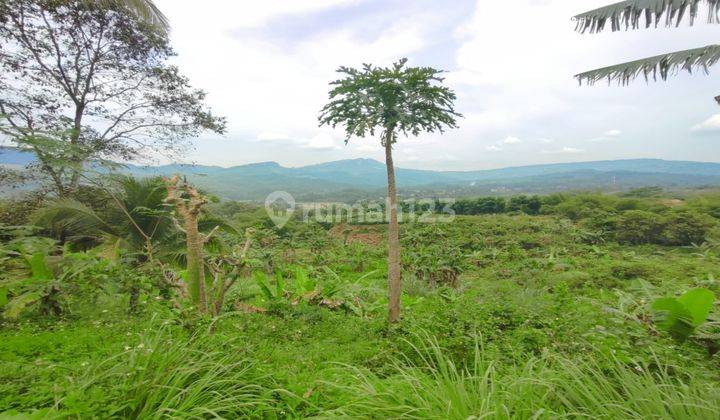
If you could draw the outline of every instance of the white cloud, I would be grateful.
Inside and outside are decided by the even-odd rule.
[[[506,144],[510,145],[513,144],[517,144],[522,143],[522,140],[516,137],[510,136],[507,137],[501,141],[503,143],[501,144]]]
[[[361,152],[379,152],[383,150],[381,146],[376,142],[370,143],[371,142],[366,142],[359,145],[354,149]]]
[[[695,125],[690,129],[693,131],[713,131],[720,130],[720,114],[716,114],[699,124]]]
[[[543,150],[542,153],[545,154],[576,154],[583,153],[585,150],[577,148],[569,147],[563,147],[563,148],[555,150]]]
[[[301,141],[302,147],[306,148],[315,149],[339,149],[340,147],[335,140],[332,135],[326,132],[322,132],[307,140]]]
[[[505,138],[485,147],[485,150],[492,152],[499,152],[504,150],[504,145],[516,145],[522,143],[522,140],[513,136],[509,136]]]
[[[257,140],[263,141],[284,140],[288,140],[289,138],[288,134],[277,132],[260,132],[256,137]]]
[[[176,22],[181,18],[194,18],[197,23],[207,22],[209,24],[203,26],[203,30],[216,30],[230,27],[234,28],[241,27],[257,27],[267,22],[274,17],[289,14],[306,13],[344,4],[358,3],[358,0],[266,0],[250,3],[233,0],[214,0],[211,7],[194,7],[190,4],[182,5],[176,0],[156,0],[156,3],[163,12],[170,17],[173,29],[177,28]]]
[[[599,143],[616,141],[622,134],[622,131],[618,129],[612,129],[604,132],[601,136],[592,138],[588,140],[590,142]]]
[[[555,142],[555,140],[550,138],[540,138],[538,141],[543,144],[551,144]]]

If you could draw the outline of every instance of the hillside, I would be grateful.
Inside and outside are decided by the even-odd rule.
[[[720,185],[720,164],[714,163],[649,159],[634,159],[537,165],[473,171],[439,171],[397,168],[397,179],[401,194],[405,196],[433,196],[442,195],[450,197],[495,194],[544,193],[584,189],[617,190],[647,186],[660,186],[668,188],[688,188]],[[383,163],[370,159],[351,159],[300,167],[285,167],[275,162],[264,162],[224,168],[216,166],[190,165],[169,165],[153,167],[127,166],[127,172],[138,176],[161,175],[180,173],[187,175],[192,181],[223,198],[239,200],[261,200],[272,191],[283,190],[295,195],[297,199],[314,201],[333,200],[350,201],[362,198],[375,198],[383,196],[386,182],[386,169]],[[0,166],[21,167],[34,161],[32,155],[12,148],[1,148],[0,153]]]

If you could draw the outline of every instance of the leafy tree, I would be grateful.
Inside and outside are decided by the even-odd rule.
[[[577,30],[583,33],[588,31],[592,33],[602,31],[610,21],[612,31],[639,28],[644,17],[646,27],[653,25],[658,26],[663,19],[666,26],[679,25],[688,12],[691,26],[697,17],[700,2],[708,6],[708,23],[719,23],[720,2],[712,0],[626,0],[583,13],[574,17],[577,22]],[[690,72],[701,69],[707,72],[708,67],[716,63],[720,58],[720,45],[711,45],[701,48],[679,51],[620,64],[577,74],[578,81],[592,84],[604,79],[615,80],[622,84],[626,84],[640,75],[644,76],[646,80],[651,76],[656,79],[658,75],[664,80],[672,73],[682,68]],[[720,104],[720,96],[716,98]]]
[[[92,160],[117,158],[128,160],[157,153],[173,154],[184,150],[188,144],[185,140],[207,130],[223,133],[225,120],[213,116],[204,104],[205,93],[192,88],[176,67],[168,64],[167,59],[174,55],[166,35],[128,9],[124,1],[51,0],[0,0],[0,131],[19,147],[33,152],[39,162],[38,169],[50,179],[58,195],[67,196],[77,189],[85,166]]]
[[[452,90],[442,85],[441,72],[431,67],[406,67],[407,59],[403,58],[389,67],[376,67],[366,63],[361,69],[341,67],[337,70],[343,77],[331,83],[330,102],[322,109],[319,119],[320,125],[343,125],[347,136],[346,143],[354,136],[363,137],[379,132],[385,152],[387,170],[389,210],[388,250],[389,316],[389,322],[394,323],[399,320],[400,312],[401,280],[399,232],[397,216],[397,195],[392,150],[400,134],[416,136],[423,132],[443,132],[445,128],[456,128],[456,118],[462,116],[453,109],[456,96]]]

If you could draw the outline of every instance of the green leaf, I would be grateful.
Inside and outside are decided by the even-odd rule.
[[[257,284],[260,288],[262,292],[266,299],[271,301],[276,299],[269,287],[267,280],[267,276],[262,272],[256,271],[253,276]]]
[[[692,316],[692,323],[696,328],[705,322],[713,306],[715,299],[714,293],[709,290],[702,288],[697,288],[688,291],[678,299],[678,300]]]
[[[36,292],[28,292],[12,299],[5,307],[4,316],[11,319],[16,319],[25,308],[30,305],[36,301],[41,297],[40,293]]]
[[[282,296],[285,290],[284,289],[284,280],[281,272],[278,271],[275,276],[276,282],[276,296],[280,297],[281,296]]]
[[[685,306],[676,299],[671,297],[657,299],[650,308],[654,311],[653,318],[656,325],[661,329],[669,333],[674,338],[681,341],[685,340],[694,332],[695,328],[693,324],[693,316],[685,307]]]
[[[46,254],[42,253],[35,253],[30,258],[26,258],[32,273],[32,280],[51,280],[54,276],[52,271],[47,263]]]
[[[8,298],[7,296],[8,292],[7,288],[0,288],[0,307],[1,307],[5,306],[8,302]]]

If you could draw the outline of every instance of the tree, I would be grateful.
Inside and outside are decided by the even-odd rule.
[[[321,109],[319,120],[320,126],[329,125],[333,127],[343,124],[347,136],[346,143],[353,137],[363,137],[367,134],[374,136],[377,131],[381,138],[381,144],[384,148],[387,168],[389,211],[388,248],[389,322],[394,323],[399,320],[400,312],[401,280],[399,230],[397,214],[397,195],[392,150],[399,134],[416,136],[423,132],[443,132],[445,128],[456,128],[456,117],[462,116],[454,110],[455,93],[450,89],[441,85],[443,78],[439,77],[440,71],[430,67],[406,67],[407,59],[403,59],[389,67],[375,67],[367,63],[360,69],[341,67],[337,70],[343,77],[331,83],[332,88],[329,94],[330,102]]]
[[[657,27],[663,19],[666,26],[679,25],[688,12],[691,26],[697,17],[700,2],[708,6],[708,23],[719,23],[720,0],[626,0],[604,7],[586,12],[574,17],[577,22],[577,30],[582,33],[588,32],[593,33],[602,31],[609,21],[613,31],[639,28],[644,16],[646,28],[653,24]],[[647,81],[651,75],[656,81],[658,74],[663,80],[681,68],[688,71],[699,70],[706,71],[720,59],[720,45],[710,45],[705,47],[675,52],[620,64],[586,72],[576,75],[578,81],[593,84],[603,79],[614,80],[624,85],[642,74]],[[715,98],[720,105],[720,96]]]
[[[104,159],[132,160],[140,155],[171,154],[183,151],[189,144],[185,141],[205,130],[223,133],[225,121],[214,116],[204,104],[205,93],[192,87],[176,66],[167,65],[167,59],[174,55],[166,34],[131,12],[123,1],[52,0],[0,0],[0,131],[18,146],[36,153],[40,171],[48,177],[58,195],[67,196],[76,190],[84,169],[89,162]]]
[[[151,178],[137,179],[127,176],[121,176],[114,180],[116,185],[102,189],[107,193],[108,203],[105,209],[98,211],[74,199],[63,198],[49,204],[35,213],[33,223],[39,226],[50,228],[71,240],[89,236],[104,237],[116,246],[141,256],[141,260],[154,258],[156,250],[168,241],[175,232],[172,221],[165,205],[167,194],[164,180],[160,178]]]
[[[164,181],[160,178],[147,178],[139,180],[128,176],[121,176],[116,178],[113,186],[93,188],[94,192],[107,200],[107,204],[98,210],[72,198],[62,198],[37,211],[34,216],[34,224],[52,229],[59,236],[71,241],[76,241],[89,238],[95,241],[99,238],[103,238],[105,247],[118,257],[120,249],[136,266],[163,267],[156,257],[156,250],[166,248],[171,243],[175,233],[171,219],[164,202],[166,193]],[[122,282],[129,295],[129,309],[132,313],[136,310],[141,290],[137,277],[121,274]],[[176,285],[168,283],[162,287]]]

